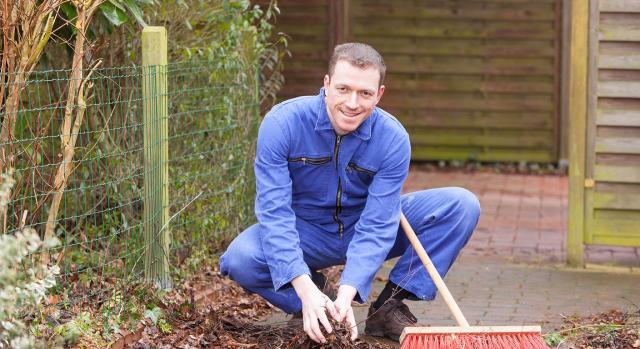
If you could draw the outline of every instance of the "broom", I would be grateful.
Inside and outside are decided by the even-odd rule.
[[[401,212],[401,225],[411,243],[460,327],[405,327],[400,337],[401,349],[434,348],[487,349],[511,349],[515,348],[530,349],[548,349],[541,336],[541,326],[477,326],[471,327],[465,318],[450,292],[403,214]]]

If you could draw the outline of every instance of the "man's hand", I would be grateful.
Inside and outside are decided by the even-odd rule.
[[[318,343],[326,343],[326,339],[323,335],[319,323],[323,325],[328,334],[333,330],[327,317],[326,310],[334,319],[338,320],[338,313],[331,299],[319,290],[308,275],[304,274],[299,276],[292,280],[292,284],[302,302],[302,309],[304,330],[312,340]]]
[[[357,325],[355,321],[354,313],[351,304],[354,298],[358,291],[353,287],[348,285],[341,285],[338,290],[338,294],[334,303],[336,309],[338,313],[337,321],[341,322],[346,321],[350,328],[351,332],[351,341],[355,340],[358,336]]]

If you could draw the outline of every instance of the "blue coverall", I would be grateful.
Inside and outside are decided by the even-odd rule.
[[[258,222],[237,236],[220,259],[220,270],[248,290],[258,294],[287,313],[300,312],[302,304],[290,282],[297,276],[334,265],[345,265],[339,284],[351,285],[357,290],[356,301],[367,301],[375,274],[385,260],[401,256],[389,276],[390,280],[413,294],[416,299],[431,300],[435,297],[436,288],[398,224],[401,208],[440,274],[444,276],[475,228],[480,212],[478,200],[473,194],[463,188],[443,188],[420,191],[401,196],[400,192],[408,172],[411,151],[408,134],[393,116],[378,107],[353,133],[337,136],[330,122],[321,89],[319,95],[294,98],[274,106],[261,123],[258,137],[255,163],[256,191],[255,211]]]

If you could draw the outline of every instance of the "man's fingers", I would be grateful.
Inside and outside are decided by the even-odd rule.
[[[357,325],[356,323],[354,314],[352,310],[347,314],[347,321],[350,327],[351,333],[351,340],[354,341],[358,336],[358,332]]]
[[[320,343],[325,343],[326,341],[321,329],[320,324],[324,327],[327,333],[332,333],[332,328],[327,317],[325,313],[325,307],[321,307],[316,310],[312,317],[315,321],[312,321],[310,325],[311,330]]]
[[[348,308],[344,308],[339,310],[339,322],[343,322],[347,316],[348,310]]]
[[[321,331],[320,331],[317,319],[313,319],[312,317],[306,317],[304,323],[304,330],[310,338],[314,341],[318,343],[324,343],[325,341],[324,337],[322,335]]]
[[[326,309],[329,313],[335,320],[339,322],[341,321],[340,318],[339,310],[333,302],[328,298],[325,304]]]
[[[333,330],[327,314],[330,314],[336,321],[340,316],[338,306],[332,302],[330,298],[318,291],[318,298],[312,299],[312,302],[305,307],[303,304],[304,327],[305,333],[314,341],[318,343],[326,343],[326,340],[322,330],[322,326],[327,333],[331,333]]]
[[[344,304],[338,300],[337,299],[335,304],[334,302],[335,307],[336,311],[337,309],[336,316],[334,316],[334,319],[339,322],[343,322],[350,307],[350,306]]]
[[[358,331],[357,326],[353,326],[352,328],[351,326],[351,341],[355,341],[358,337]]]
[[[321,343],[325,343],[326,341],[325,337],[323,335],[318,322],[317,319],[311,325],[311,330],[315,337],[315,341]],[[326,315],[325,318],[326,320]]]
[[[320,322],[324,327],[327,333],[331,333],[332,332],[332,328],[328,319],[324,311],[322,310],[321,310],[319,315],[318,313],[318,319]]]

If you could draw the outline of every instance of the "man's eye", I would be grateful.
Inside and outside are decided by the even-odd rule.
[[[347,90],[345,87],[338,87],[337,90],[341,92],[343,92]]]

